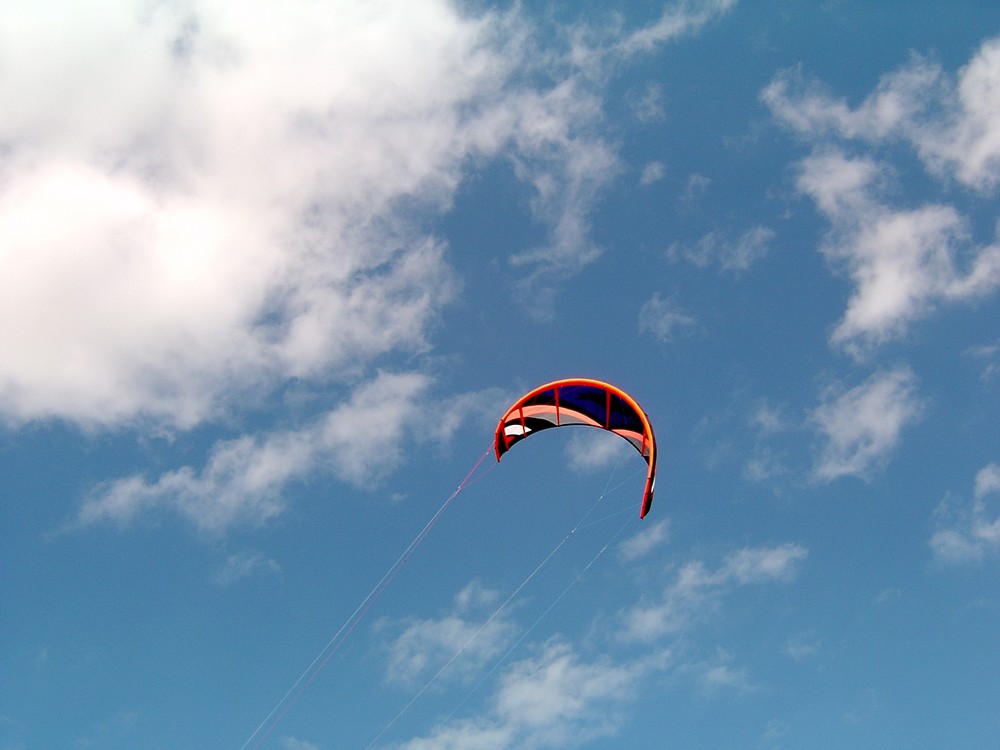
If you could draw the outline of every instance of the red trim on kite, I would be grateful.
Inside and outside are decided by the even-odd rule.
[[[631,396],[615,386],[599,380],[579,378],[557,380],[535,388],[517,400],[504,414],[497,426],[494,443],[497,460],[516,443],[540,430],[554,427],[574,425],[588,425],[614,432],[630,442],[648,463],[648,471],[642,499],[640,518],[645,517],[649,511],[655,487],[656,456],[656,443],[652,427],[645,413]],[[621,400],[621,405],[615,402],[616,398]]]

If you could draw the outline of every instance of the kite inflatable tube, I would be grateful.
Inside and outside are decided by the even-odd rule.
[[[628,440],[639,452],[647,462],[648,470],[639,518],[645,518],[651,506],[655,483],[656,447],[653,429],[645,413],[633,398],[619,388],[601,381],[589,379],[564,379],[551,382],[534,389],[517,400],[500,419],[495,434],[494,445],[497,461],[517,442],[543,429],[571,425],[584,425],[608,430]]]

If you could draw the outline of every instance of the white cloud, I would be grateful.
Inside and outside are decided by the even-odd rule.
[[[650,676],[672,670],[679,676],[690,678],[707,693],[725,689],[743,693],[757,689],[744,669],[734,666],[728,654],[717,650],[712,659],[680,663],[670,647],[655,642],[691,627],[718,608],[723,596],[741,586],[790,581],[808,552],[796,543],[738,550],[725,557],[716,570],[709,570],[701,562],[693,561],[683,565],[658,601],[643,600],[620,615],[610,641],[600,643],[602,629],[595,630],[589,640],[600,656],[591,655],[557,637],[534,646],[531,654],[509,664],[501,671],[496,688],[474,718],[448,718],[425,737],[414,738],[397,746],[408,750],[535,748],[576,746],[599,737],[613,736],[627,719],[629,703]],[[641,657],[614,656],[625,641],[642,641]],[[656,529],[647,538],[659,537]]]
[[[291,737],[286,737],[282,739],[281,745],[284,750],[319,750],[319,746],[313,743]]]
[[[992,343],[994,344],[982,345],[970,348],[963,352],[963,355],[975,358],[984,362],[980,378],[983,383],[991,383],[1000,378],[1000,343]]]
[[[586,660],[567,643],[556,640],[545,644],[537,655],[513,663],[505,672],[485,714],[475,719],[454,720],[438,727],[430,736],[410,740],[399,746],[408,750],[499,750],[506,748],[534,748],[575,746],[597,737],[613,735],[624,721],[623,713],[616,709],[632,698],[637,679],[651,670],[664,667],[660,657],[619,664],[607,659]]]
[[[750,419],[752,425],[765,434],[773,434],[785,431],[791,429],[795,426],[789,417],[788,418],[781,407],[776,407],[762,401],[755,410]]]
[[[559,48],[518,10],[475,14],[447,0],[271,4],[258,0],[236,6],[215,0],[133,5],[101,0],[85,9],[67,0],[48,0],[8,17],[0,34],[5,63],[0,79],[2,163],[0,170],[0,418],[12,424],[57,417],[95,428],[153,422],[155,427],[188,429],[267,395],[288,378],[325,382],[362,371],[386,353],[426,349],[428,327],[456,291],[443,244],[413,222],[414,208],[433,215],[445,212],[469,170],[489,159],[508,158],[530,192],[537,220],[548,230],[544,244],[510,257],[523,271],[521,298],[543,314],[558,281],[596,258],[600,251],[589,237],[589,216],[601,191],[619,168],[614,146],[600,132],[605,64],[698,29],[733,3],[685,3],[668,9],[656,24],[634,31],[603,29],[596,46]]]
[[[699,267],[716,265],[723,270],[739,273],[748,270],[753,263],[770,253],[770,245],[775,236],[775,231],[763,226],[757,226],[745,231],[737,237],[732,237],[718,231],[709,232],[693,244],[675,243],[668,248],[667,255],[671,260],[683,259]]]
[[[664,119],[663,91],[661,86],[656,83],[648,83],[639,90],[632,90],[626,95],[627,102],[638,121],[642,123],[650,123]]]
[[[17,14],[19,22],[4,27],[5,75],[0,78],[0,101],[6,102],[1,137],[7,147],[0,202],[0,409],[14,423],[52,416],[111,426],[143,418],[186,429],[285,377],[326,378],[334,369],[363,364],[388,351],[424,347],[424,330],[453,288],[440,243],[401,224],[392,206],[407,195],[444,207],[466,154],[494,146],[472,126],[483,116],[483,91],[495,93],[505,74],[496,36],[499,18],[463,19],[442,2],[386,3],[365,12],[362,5],[283,4],[281,12],[205,2],[185,6],[159,5],[140,12],[115,2],[81,15],[71,2]]]
[[[639,182],[640,186],[647,186],[659,181],[664,177],[666,171],[665,166],[662,162],[656,161],[651,161],[645,165],[642,171]]]
[[[741,695],[757,691],[760,688],[751,681],[746,670],[730,666],[726,661],[728,657],[723,653],[713,662],[697,665],[699,686],[707,695],[714,695],[723,690],[729,690]]]
[[[805,661],[814,657],[819,653],[822,643],[813,630],[806,630],[792,636],[786,643],[782,650],[785,655],[798,662]]]
[[[462,679],[480,672],[485,664],[499,656],[512,640],[516,629],[513,623],[490,609],[498,594],[474,582],[457,594],[452,611],[440,618],[414,619],[405,622],[402,632],[392,638],[386,647],[387,657],[386,678],[393,683],[401,683],[410,686],[429,679]],[[383,622],[379,628],[384,629],[399,626]]]
[[[728,555],[716,570],[710,570],[700,561],[691,561],[682,566],[658,599],[637,604],[623,614],[623,627],[619,637],[624,639],[652,643],[686,629],[718,607],[722,596],[734,587],[771,582],[788,582],[797,575],[798,567],[807,556],[807,550],[799,544],[788,543],[772,547],[744,548]]]
[[[736,0],[707,0],[697,1],[683,0],[666,6],[659,19],[653,23],[628,35],[618,43],[617,47],[620,51],[630,54],[639,51],[649,51],[658,45],[676,38],[696,32],[715,17],[728,11],[736,5]]]
[[[614,468],[621,462],[626,450],[632,450],[626,442],[619,436],[603,430],[589,429],[582,429],[572,431],[567,442],[565,452],[573,469],[579,471],[593,472]]]
[[[666,519],[644,526],[641,531],[622,543],[620,547],[622,558],[625,562],[630,562],[645,556],[666,543],[669,531],[669,523]]]
[[[937,528],[931,538],[930,544],[936,559],[943,563],[955,564],[978,561],[1000,549],[1000,511],[988,500],[1000,494],[1000,464],[990,463],[978,472],[975,479],[972,505],[964,506],[953,498],[947,498],[937,509]]]
[[[790,470],[783,455],[775,452],[767,447],[762,447],[755,450],[753,456],[746,461],[743,468],[743,476],[750,481],[757,482],[762,482],[788,474]]]
[[[280,574],[281,568],[277,562],[258,551],[247,551],[240,553],[236,553],[228,556],[223,564],[216,572],[213,579],[216,584],[222,587],[231,585],[242,579],[260,572],[275,574]]]
[[[1000,287],[1000,242],[978,247],[970,238],[966,220],[951,205],[928,203],[912,209],[889,205],[892,169],[872,157],[847,156],[841,140],[880,145],[902,140],[912,146],[932,176],[958,181],[983,193],[996,187],[1000,177],[1000,53],[1000,38],[986,43],[953,81],[936,65],[919,58],[883,78],[876,90],[855,109],[796,72],[782,74],[761,95],[777,119],[817,145],[812,156],[803,162],[798,188],[813,199],[832,225],[822,249],[834,265],[845,268],[856,286],[844,317],[833,333],[833,342],[858,355],[902,334],[912,321],[929,313],[937,303],[970,299],[991,293]]]
[[[667,343],[673,340],[678,336],[692,333],[698,331],[698,324],[695,318],[683,312],[674,302],[665,300],[657,293],[644,303],[639,313],[639,332],[648,333],[662,343]]]
[[[152,482],[138,475],[117,480],[96,488],[81,509],[73,526],[84,526],[99,522],[114,522],[124,526],[144,514],[158,510],[169,510],[180,514],[202,532],[220,533],[235,525],[259,525],[282,513],[287,505],[281,493],[289,483],[300,480],[313,471],[329,471],[342,480],[364,486],[377,481],[396,467],[402,458],[402,442],[412,430],[426,440],[446,438],[463,416],[462,399],[449,401],[450,419],[442,424],[432,402],[425,402],[430,377],[416,373],[381,373],[375,380],[356,389],[347,400],[300,429],[243,436],[215,444],[201,470],[188,466],[165,473]]]
[[[844,316],[832,334],[832,341],[857,354],[901,335],[912,320],[926,315],[938,303],[980,297],[1000,287],[1000,243],[977,249],[969,247],[965,222],[953,207],[930,203],[915,209],[897,209],[882,203],[883,184],[888,178],[887,169],[870,158],[852,158],[837,150],[819,151],[803,161],[798,187],[814,200],[833,225],[821,249],[833,264],[844,267],[856,285]]]
[[[876,142],[892,138],[902,138],[911,143],[930,170],[939,175],[952,177],[973,188],[984,191],[996,186],[1000,179],[1000,37],[986,42],[954,79],[936,64],[916,56],[906,65],[883,77],[875,91],[853,110],[843,99],[836,99],[818,83],[805,81],[799,70],[780,75],[762,93],[763,99],[786,125],[813,138],[829,135]]]
[[[860,385],[845,392],[828,394],[812,414],[812,421],[827,441],[813,471],[818,479],[829,481],[842,476],[866,476],[872,467],[886,460],[895,448],[903,428],[917,420],[922,414],[923,404],[916,394],[916,379],[908,368],[898,368],[893,370],[877,372]]]

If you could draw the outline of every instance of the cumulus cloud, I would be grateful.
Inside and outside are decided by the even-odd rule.
[[[286,378],[321,378],[397,349],[421,349],[427,324],[453,293],[441,243],[406,225],[395,206],[408,195],[439,208],[446,204],[466,154],[497,147],[476,123],[486,116],[483,92],[496,93],[506,71],[497,40],[499,18],[462,18],[441,1],[385,3],[367,13],[359,3],[326,7],[292,2],[274,14],[264,5],[236,10],[213,2],[142,7],[110,2],[82,14],[72,3],[22,14],[3,31],[6,65],[0,88],[5,114],[0,136],[5,145],[0,212],[0,409],[12,423],[57,416],[86,424],[115,425],[142,418],[185,429],[213,417],[232,403]]]
[[[923,404],[916,393],[916,378],[907,367],[875,373],[861,384],[844,392],[830,392],[811,415],[813,423],[826,441],[814,470],[816,478],[828,481],[843,476],[865,477],[873,467],[886,460],[896,446],[903,428],[917,420],[922,414]]]
[[[888,163],[871,156],[850,155],[848,144],[879,146],[900,141],[911,145],[932,177],[956,181],[984,194],[1000,182],[1000,54],[1000,38],[987,42],[953,80],[937,65],[918,57],[902,68],[883,77],[875,91],[854,109],[796,70],[779,75],[761,94],[777,120],[815,144],[813,154],[803,162],[797,187],[813,200],[832,225],[821,249],[834,266],[845,270],[856,286],[844,316],[832,335],[833,342],[860,356],[876,346],[903,334],[912,321],[929,313],[938,303],[974,299],[1000,288],[1000,242],[978,245],[970,236],[966,220],[953,206],[935,202],[909,208],[893,205],[893,171]]]
[[[858,354],[901,335],[912,321],[929,313],[937,303],[975,298],[994,291],[1000,284],[1000,243],[976,249],[969,245],[966,223],[952,206],[931,203],[911,210],[891,207],[882,200],[888,168],[868,157],[850,157],[838,150],[817,152],[803,162],[798,187],[811,197],[833,226],[820,249],[835,266],[844,268],[856,284],[845,314],[832,335],[832,341]]]
[[[190,428],[225,414],[250,398],[262,398],[288,378],[326,382],[370,365],[386,353],[428,348],[428,327],[457,289],[440,239],[424,232],[414,214],[441,215],[474,164],[507,158],[531,193],[536,218],[548,230],[545,245],[514,254],[510,260],[524,272],[523,299],[552,299],[552,284],[597,257],[599,250],[589,238],[589,215],[603,187],[619,168],[614,146],[600,134],[602,79],[582,62],[632,54],[700,27],[732,3],[683,4],[647,29],[607,31],[593,49],[545,44],[521,11],[471,13],[446,0],[282,4],[279,9],[258,0],[238,8],[215,0],[133,5],[102,0],[84,12],[77,4],[52,0],[11,16],[0,32],[5,64],[0,80],[2,162],[0,166],[0,417],[12,425],[54,417],[98,428],[153,422],[158,428]]]
[[[931,547],[937,560],[944,563],[955,564],[979,561],[988,555],[1000,550],[1000,512],[996,507],[995,498],[1000,497],[1000,464],[990,463],[976,474],[972,503],[967,505],[952,497],[947,498],[936,511],[937,527],[930,540]]]

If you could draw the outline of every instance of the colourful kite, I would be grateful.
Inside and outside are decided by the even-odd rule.
[[[645,517],[651,506],[655,482],[656,452],[654,433],[646,415],[633,398],[623,391],[605,382],[588,379],[562,379],[543,385],[525,394],[510,407],[501,419],[496,430],[494,446],[498,461],[517,442],[543,429],[569,425],[586,425],[608,430],[628,440],[639,452],[649,465],[642,501],[640,518]]]

